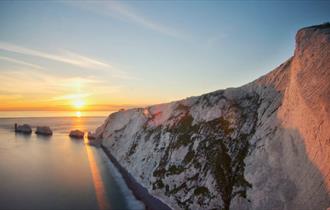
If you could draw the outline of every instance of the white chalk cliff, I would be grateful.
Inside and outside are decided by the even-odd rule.
[[[296,36],[296,48],[293,56],[274,70],[251,83],[238,88],[231,88],[217,91],[196,97],[191,97],[180,101],[117,112],[110,115],[103,125],[97,129],[97,135],[103,139],[103,144],[126,170],[153,195],[174,209],[275,210],[326,210],[330,205],[330,23],[301,29]]]

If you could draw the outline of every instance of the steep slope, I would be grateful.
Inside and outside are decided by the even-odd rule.
[[[325,209],[330,206],[330,61],[330,25],[326,24],[302,29],[296,35],[296,49],[293,57],[268,74],[242,87],[217,91],[197,97],[193,97],[175,102],[113,113],[97,131],[98,137],[103,139],[103,144],[126,170],[153,195],[175,209],[249,209],[253,210],[282,209]]]

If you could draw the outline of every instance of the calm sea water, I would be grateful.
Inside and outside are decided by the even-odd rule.
[[[68,132],[73,129],[80,129],[85,131],[93,130],[102,124],[106,117],[44,117],[22,118],[0,118],[0,209],[17,209],[21,210],[30,209],[36,210],[41,209],[53,210],[67,209],[74,210],[113,209],[111,210],[138,209],[143,209],[143,205],[136,200],[125,184],[118,172],[105,155],[101,149],[90,146],[84,143],[84,140],[75,140],[68,137]],[[16,134],[12,131],[14,123],[28,123],[34,128],[38,125],[46,125],[51,127],[54,133],[52,137],[39,137],[34,134],[28,135]]]

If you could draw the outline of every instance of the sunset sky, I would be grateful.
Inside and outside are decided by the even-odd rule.
[[[268,72],[291,56],[294,48],[294,35],[299,28],[330,21],[330,5],[327,1],[265,2],[260,1],[245,3],[238,2],[196,1],[117,1],[113,2],[103,1],[94,2],[74,1],[14,1],[0,1],[0,111],[16,110],[117,110],[122,107],[140,106],[171,101],[228,87],[240,86]]]

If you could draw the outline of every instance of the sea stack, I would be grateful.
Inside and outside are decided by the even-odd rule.
[[[102,138],[101,137],[96,135],[96,133],[94,133],[88,132],[88,137],[87,135],[88,140],[88,144],[91,145],[96,146],[100,146],[102,142]]]
[[[70,132],[69,136],[73,138],[79,139],[83,139],[84,137],[84,132],[77,129],[78,130],[74,130],[70,131]]]
[[[51,127],[45,126],[37,126],[35,133],[38,135],[51,136],[53,133],[51,129],[49,128]]]
[[[96,138],[95,134],[94,134],[90,132],[88,132],[87,137],[89,140],[95,140]]]
[[[30,125],[26,124],[21,125],[17,125],[15,122],[15,132],[17,133],[30,134],[32,133],[32,129]]]

